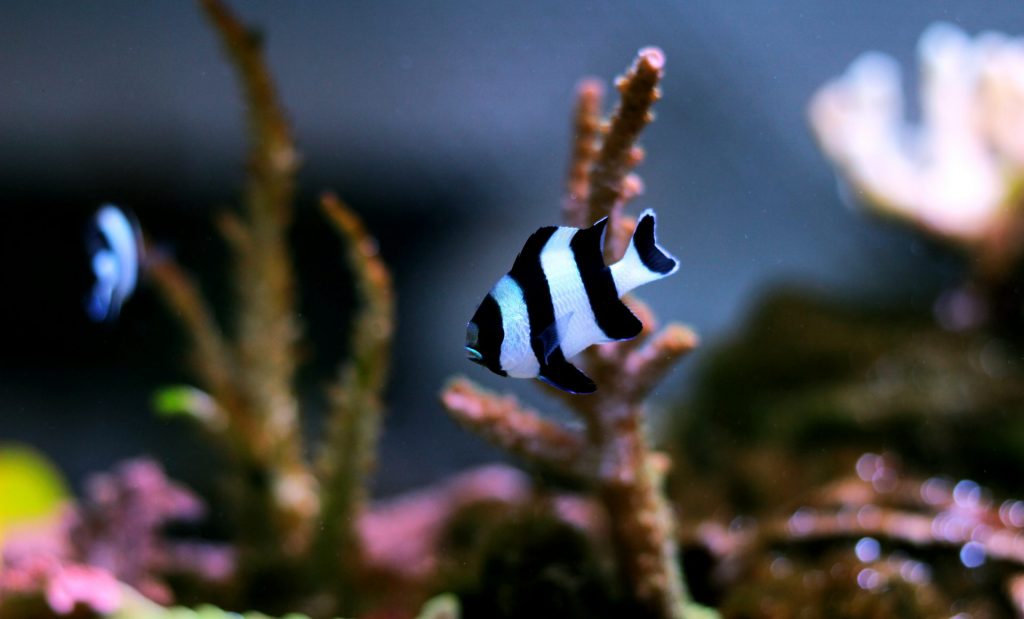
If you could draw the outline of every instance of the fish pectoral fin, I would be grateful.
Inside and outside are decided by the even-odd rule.
[[[555,350],[559,348],[562,338],[567,331],[574,312],[569,312],[554,323],[550,325],[534,338],[543,353],[543,363],[548,364]]]
[[[590,378],[572,364],[562,355],[561,350],[557,349],[551,356],[548,362],[541,367],[538,378],[543,381],[555,387],[573,394],[589,394],[596,391],[596,385]]]

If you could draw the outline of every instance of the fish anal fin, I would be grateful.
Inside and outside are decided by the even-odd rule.
[[[552,386],[573,394],[589,394],[596,391],[596,385],[589,377],[569,362],[562,354],[559,348],[550,355],[549,362],[541,367],[538,378]]]

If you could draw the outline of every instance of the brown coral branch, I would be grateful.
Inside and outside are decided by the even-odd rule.
[[[590,220],[594,221],[609,215],[614,230],[624,196],[624,179],[643,157],[642,151],[635,147],[635,143],[644,127],[653,119],[651,107],[660,97],[658,85],[662,77],[665,59],[662,51],[655,47],[641,49],[633,66],[628,73],[617,81],[616,86],[620,94],[620,104],[613,114],[607,134],[589,175],[590,185],[588,200]],[[606,244],[606,257],[613,260],[620,256],[625,247],[619,247],[613,244]]]
[[[382,394],[387,378],[394,319],[394,298],[390,275],[379,255],[376,242],[368,233],[357,216],[333,195],[325,194],[320,198],[323,214],[344,239],[347,250],[347,261],[355,279],[359,308],[351,329],[352,339],[349,360],[340,367],[338,385],[331,391],[326,440],[320,454],[318,473],[320,478],[322,503],[321,528],[316,548],[322,553],[321,560],[340,568],[335,574],[353,574],[361,562],[362,551],[355,525],[367,501],[366,483],[372,469],[383,409]],[[354,596],[353,583],[336,583],[342,599]]]
[[[580,479],[586,479],[587,458],[582,434],[545,419],[536,412],[522,407],[513,396],[502,396],[483,390],[467,379],[460,378],[451,382],[442,392],[442,402],[457,422],[467,429],[481,436],[490,442],[536,466]]]
[[[200,0],[201,5],[220,36],[222,44],[234,65],[243,89],[243,96],[248,108],[248,119],[253,142],[249,159],[250,173],[247,206],[253,218],[277,219],[274,229],[278,230],[289,222],[294,188],[294,177],[298,167],[299,157],[294,145],[289,124],[286,119],[263,55],[260,35],[246,28],[221,0]]]
[[[682,357],[698,346],[699,338],[690,328],[677,323],[672,323],[656,335],[644,346],[628,355],[623,370],[624,374],[630,377],[629,386],[634,396],[640,398],[645,397],[677,363]]]
[[[636,340],[594,347],[585,354],[588,372],[604,388],[592,396],[584,397],[555,392],[587,425],[587,453],[598,454],[589,475],[607,513],[621,578],[640,606],[655,617],[681,617],[685,611],[687,598],[679,566],[674,530],[674,515],[661,492],[666,457],[651,451],[647,441],[643,400],[647,394],[673,365],[696,345],[696,336],[687,327],[671,324],[652,339],[647,338],[657,322],[645,304],[630,298],[630,306],[646,326]]]
[[[169,256],[152,252],[147,255],[145,267],[149,279],[179,322],[192,339],[192,363],[204,388],[214,399],[227,417],[228,424],[234,428],[235,432],[226,432],[225,436],[251,436],[256,433],[248,418],[240,408],[240,398],[233,373],[235,365],[231,350],[201,292],[193,279]],[[244,443],[238,443],[235,448],[245,449]]]
[[[620,575],[639,605],[654,617],[681,618],[687,598],[678,563],[678,549],[675,543],[674,516],[662,494],[661,476],[650,464],[651,451],[645,434],[643,405],[613,395],[594,400],[596,404],[580,408],[591,422],[591,448],[601,454],[597,477],[600,497],[608,513]]]
[[[248,406],[263,420],[272,434],[281,438],[279,449],[294,451],[298,440],[297,405],[291,390],[295,369],[294,346],[300,331],[294,317],[294,288],[291,262],[285,243],[290,214],[297,156],[267,68],[259,41],[219,0],[201,0],[201,4],[220,35],[222,44],[235,65],[247,104],[252,141],[249,157],[249,176],[247,181],[245,219],[226,219],[234,233],[238,278],[239,311],[238,342],[240,369]],[[239,238],[248,238],[249,243],[237,243]]]
[[[251,139],[243,219],[223,219],[234,249],[238,305],[236,354],[239,391],[245,409],[261,427],[259,459],[252,465],[267,471],[268,481],[255,491],[268,493],[258,501],[273,510],[272,527],[280,533],[270,533],[263,527],[251,534],[251,538],[280,537],[275,552],[293,553],[308,544],[311,521],[317,510],[314,481],[304,460],[297,401],[292,390],[297,360],[295,349],[300,330],[295,312],[293,270],[286,243],[298,157],[257,36],[253,35],[220,0],[199,0],[235,67],[247,107]]]
[[[222,236],[236,254],[247,254],[253,251],[252,246],[253,242],[252,237],[245,223],[237,213],[230,211],[226,211],[219,214],[216,219],[217,227]]]
[[[577,85],[577,103],[573,119],[573,141],[566,183],[566,197],[563,204],[564,218],[568,225],[581,228],[589,226],[593,221],[589,219],[590,214],[587,204],[590,191],[590,170],[598,153],[598,148],[602,125],[601,120],[601,106],[604,93],[604,84],[596,78],[586,78]]]
[[[622,577],[643,607],[657,617],[679,617],[685,607],[686,594],[679,568],[674,531],[674,515],[662,494],[663,463],[664,458],[650,450],[645,433],[643,400],[681,358],[697,345],[697,337],[689,328],[673,323],[653,336],[657,321],[648,306],[630,297],[629,306],[644,324],[644,330],[633,340],[594,347],[585,354],[588,373],[607,388],[588,398],[567,396],[563,399],[588,425],[588,448],[602,456],[596,473],[599,493],[608,514]]]
[[[633,180],[640,184],[639,176],[631,173],[623,183],[629,188],[629,193],[624,193],[622,200],[616,208],[617,217],[613,218],[613,225],[608,229],[605,246],[606,252],[605,257],[609,264],[620,258],[629,244],[637,223],[636,218],[622,213],[622,207],[637,195],[633,193]],[[609,248],[615,253],[609,253]]]
[[[646,328],[633,342],[598,346],[586,353],[587,370],[598,383],[613,387],[588,398],[571,398],[569,404],[587,423],[590,449],[602,455],[597,474],[599,494],[608,513],[621,577],[638,604],[654,617],[681,617],[685,612],[687,596],[680,571],[674,536],[674,516],[662,494],[662,476],[651,464],[655,459],[645,436],[643,399],[674,363],[697,343],[694,335],[680,326],[672,326],[640,349],[655,327],[654,315],[643,305],[629,300]],[[588,201],[590,222],[608,215],[611,224],[605,245],[606,260],[610,263],[623,254],[636,223],[620,216],[623,205],[644,191],[641,179],[630,171],[643,159],[643,152],[635,143],[640,133],[653,117],[649,109],[660,96],[657,86],[663,76],[664,56],[660,49],[651,47],[642,49],[627,75],[616,82],[621,97],[599,154],[590,171]]]
[[[609,515],[613,543],[621,577],[639,606],[653,617],[679,617],[686,598],[678,563],[678,550],[675,543],[673,516],[661,492],[661,476],[649,466],[650,451],[645,434],[642,406],[607,399],[595,408],[593,418],[598,428],[592,447],[602,455],[597,473],[600,498]]]

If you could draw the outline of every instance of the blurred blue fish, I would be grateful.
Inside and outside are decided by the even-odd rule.
[[[92,269],[95,277],[95,283],[86,305],[87,314],[95,322],[112,321],[118,317],[121,307],[134,291],[137,282],[142,248],[141,233],[137,224],[121,209],[110,203],[100,208],[94,217],[95,235],[90,247]]]

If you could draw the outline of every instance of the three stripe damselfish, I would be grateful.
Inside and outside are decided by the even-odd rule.
[[[569,393],[586,394],[596,391],[595,383],[568,360],[593,344],[634,338],[642,331],[642,323],[619,298],[635,288],[670,275],[678,269],[678,261],[657,244],[655,233],[656,222],[654,212],[650,208],[641,214],[629,246],[622,259],[609,267],[604,264],[603,249],[607,217],[584,229],[550,226],[541,228],[529,237],[509,272],[500,279],[483,300],[467,326],[466,349],[469,359],[500,375],[518,378],[537,378]]]

